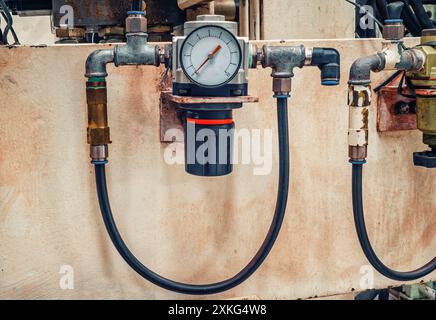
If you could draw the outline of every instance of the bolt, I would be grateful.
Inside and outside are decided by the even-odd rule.
[[[395,106],[395,114],[398,115],[405,115],[412,114],[416,113],[416,106],[415,106],[412,104],[407,103],[403,101],[399,101]]]

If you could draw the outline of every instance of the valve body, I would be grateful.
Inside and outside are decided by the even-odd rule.
[[[418,152],[414,154],[414,159],[415,165],[430,168],[436,168],[436,29],[423,30],[423,35],[421,41],[421,45],[417,48],[422,51],[426,57],[426,61],[424,66],[421,70],[413,72],[409,72],[408,76],[413,86],[416,93],[417,117],[417,122],[418,128],[423,134],[423,140],[424,144],[428,145],[430,149],[424,152]]]

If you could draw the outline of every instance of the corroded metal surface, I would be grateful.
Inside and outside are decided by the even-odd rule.
[[[66,14],[61,12],[60,8],[65,5],[71,6],[74,10],[74,27],[81,27],[110,26],[119,25],[123,25],[127,14],[131,6],[131,0],[95,0],[91,1],[75,0],[55,0],[53,8],[53,22],[56,27],[60,27],[60,19]],[[150,25],[155,26],[160,25],[175,26],[183,24],[185,15],[183,11],[178,8],[176,0],[145,0],[148,21]]]
[[[87,120],[84,81],[84,61],[97,46],[59,46],[46,48],[0,49],[0,239],[0,298],[71,299],[135,298],[140,299],[185,298],[156,287],[135,274],[114,249],[107,235],[100,215],[86,137]],[[256,164],[235,166],[233,176],[217,179],[199,178],[186,175],[183,164],[171,164],[165,160],[166,155],[180,150],[160,143],[159,110],[160,86],[163,70],[145,66],[116,68],[110,65],[108,81],[108,108],[112,132],[111,157],[107,175],[115,218],[127,243],[143,263],[167,277],[186,282],[199,283],[215,282],[234,275],[252,258],[265,236],[273,214],[277,184],[276,109],[271,90],[271,70],[250,70],[250,94],[260,97],[259,103],[246,106],[234,114],[239,128],[272,130],[272,140],[265,146],[273,148],[273,171],[261,177],[253,174]],[[302,298],[328,296],[360,290],[368,263],[361,250],[354,230],[351,199],[351,169],[348,163],[346,134],[348,122],[346,81],[334,88],[320,87],[318,69],[296,70],[290,108],[291,156],[292,167],[289,206],[283,230],[271,255],[255,275],[240,287],[213,298],[257,296],[263,299]],[[436,223],[435,172],[413,167],[411,153],[422,148],[422,134],[418,131],[389,132],[377,134],[375,113],[371,111],[369,119],[371,142],[364,182],[368,230],[377,252],[390,267],[405,270],[419,266],[434,256],[436,241],[434,234]],[[286,44],[339,48],[343,58],[342,78],[346,79],[351,63],[359,57],[368,55],[380,47],[380,42],[371,40],[343,41],[293,41]],[[59,287],[61,267],[68,265],[74,269],[74,290],[64,290]],[[374,273],[374,287],[379,288],[399,284]],[[375,86],[386,78],[386,73],[373,76]],[[263,144],[253,139],[254,147],[263,150]],[[435,273],[423,280],[436,279]]]
[[[163,143],[184,142],[184,130],[183,125],[181,121],[180,114],[178,110],[178,104],[171,100],[172,95],[168,92],[162,92],[160,99],[160,141]],[[170,130],[174,130],[172,134],[168,134],[172,131]]]
[[[398,109],[400,105],[404,106],[404,109],[409,108],[416,104],[414,99],[408,98],[400,95],[398,92],[399,79],[397,79],[387,86],[381,89],[377,96],[377,130],[380,132],[399,131],[406,130],[417,130],[417,120],[416,113],[412,112],[412,110],[402,112]],[[407,88],[403,88],[404,93],[408,93]]]
[[[213,104],[230,104],[259,103],[259,98],[254,96],[232,97],[188,97],[173,95],[167,88],[161,93],[160,104],[160,120],[161,142],[165,143],[178,142],[184,142],[183,133],[184,130],[181,122],[179,106],[188,104],[190,105]],[[175,129],[178,130],[176,135],[176,131],[170,131]]]
[[[93,1],[73,0],[55,0],[53,3],[53,22],[55,27],[60,27],[60,20],[65,14],[65,12],[61,13],[61,8],[66,5],[71,6],[74,10],[74,27],[87,27],[106,26],[121,25],[125,23],[126,13],[130,10],[131,0],[97,0]]]
[[[234,104],[245,103],[255,103],[259,102],[259,98],[254,96],[249,96],[227,97],[190,97],[174,95],[170,92],[164,92],[165,97],[169,100],[177,104],[231,104],[236,103]]]

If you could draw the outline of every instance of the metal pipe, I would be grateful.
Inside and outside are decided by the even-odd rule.
[[[86,72],[85,76],[89,78],[94,77],[107,77],[107,64],[114,62],[114,49],[104,49],[95,51],[88,56],[86,63]]]
[[[110,144],[110,131],[108,123],[107,106],[107,93],[106,78],[108,75],[106,66],[110,63],[114,63],[117,67],[125,65],[148,65],[159,66],[161,62],[160,55],[160,47],[148,45],[147,41],[148,37],[147,32],[147,20],[144,12],[130,12],[126,20],[127,41],[125,45],[118,45],[113,49],[105,49],[95,51],[88,56],[86,63],[87,91],[88,113],[88,142],[91,147],[91,157],[94,163],[103,163],[107,160],[108,152],[108,144]]]
[[[251,0],[250,3],[249,7],[250,17],[250,40],[260,40],[260,28],[261,30],[260,21],[260,4],[259,0]]]
[[[148,65],[159,66],[160,63],[159,58],[160,47],[147,45],[147,34],[141,33],[132,33],[127,35],[127,44],[124,46],[116,46],[114,50],[114,60],[115,66],[132,65]]]
[[[371,56],[360,58],[354,62],[350,70],[349,83],[349,96],[348,100],[349,110],[349,132],[348,136],[349,144],[349,156],[351,161],[358,162],[362,162],[366,160],[367,154],[367,148],[369,141],[368,123],[369,109],[372,100],[371,81],[371,72],[379,72],[383,70],[404,70],[409,71],[420,70],[423,66],[425,62],[425,55],[419,50],[413,49],[402,51],[402,47],[398,41],[393,43],[385,43],[383,50]]]
[[[376,72],[383,70],[385,68],[386,60],[383,54],[378,53],[367,57],[360,58],[353,63],[350,70],[349,84],[368,84],[371,82],[370,77],[371,71]]]
[[[240,31],[240,36],[243,37],[249,37],[249,0],[240,0],[240,11],[239,9],[240,15],[239,25]]]
[[[263,67],[268,67],[272,68],[273,86],[273,91],[278,95],[287,94],[291,91],[291,80],[294,76],[294,69],[306,66],[316,66],[320,68],[321,72],[321,84],[327,86],[338,85],[340,78],[340,55],[337,50],[330,48],[316,48],[310,49],[303,46],[270,46],[266,45],[258,55]]]

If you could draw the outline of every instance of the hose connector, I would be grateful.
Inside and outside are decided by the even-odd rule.
[[[321,84],[324,86],[334,86],[339,85],[340,81],[340,53],[336,49],[330,48],[315,48],[311,50],[306,49],[306,52],[311,52],[311,57],[310,66],[317,66],[321,71]]]
[[[88,121],[87,136],[88,144],[91,145],[91,158],[95,161],[107,161],[107,145],[111,143],[110,138],[110,129],[108,125],[107,93],[107,88],[105,78],[94,78],[88,78],[86,91],[87,95],[88,115]]]
[[[108,145],[100,145],[94,146],[96,145],[91,145],[90,148],[90,156],[92,160],[92,164],[105,164],[108,162],[108,158],[109,154]]]
[[[263,68],[272,67],[273,86],[273,90],[276,96],[288,96],[292,89],[292,79],[294,76],[294,69],[306,66],[318,66],[321,71],[321,84],[327,86],[338,85],[340,80],[340,55],[337,50],[329,48],[319,48],[309,49],[302,46],[270,46],[266,45],[257,55],[257,60],[261,61]]]
[[[405,3],[401,1],[395,1],[397,2],[390,3],[387,7],[387,18],[384,22],[383,31],[383,39],[391,41],[396,41],[400,40],[404,37],[405,31],[405,27],[402,18],[401,18]]]
[[[349,157],[351,162],[362,162],[366,161],[367,155],[367,149],[369,137],[369,108],[371,104],[371,89],[370,85],[356,85],[350,84],[349,89],[348,103],[349,107],[349,129],[348,133]]]
[[[272,68],[272,77],[277,78],[292,78],[294,75],[294,68],[303,68],[305,64],[306,56],[305,50],[304,46],[273,46],[265,45],[263,48],[262,63],[263,69],[268,67]]]
[[[148,22],[146,17],[145,12],[139,11],[129,11],[126,20],[126,32],[127,34],[136,33],[147,33],[147,26]]]
[[[305,50],[304,46],[273,46],[265,45],[262,50],[261,54],[259,54],[263,68],[268,68],[269,66],[272,70],[273,84],[273,91],[276,96],[288,96],[292,89],[292,79],[294,75],[294,68],[303,68],[305,64],[306,58]]]

